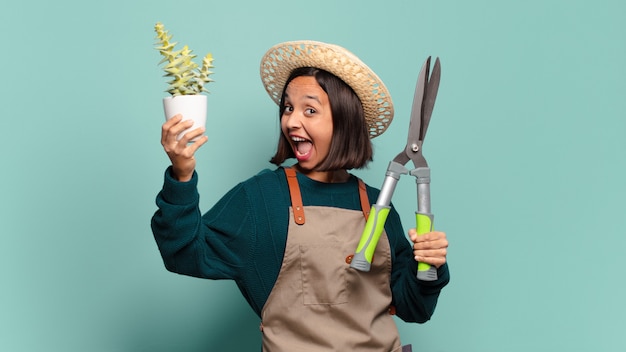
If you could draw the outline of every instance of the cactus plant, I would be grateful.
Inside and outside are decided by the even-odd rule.
[[[162,23],[157,22],[154,28],[157,34],[156,38],[157,40],[155,49],[158,50],[163,57],[159,64],[167,63],[163,68],[166,73],[164,77],[170,77],[169,85],[166,91],[173,96],[186,95],[195,95],[204,92],[209,92],[204,85],[213,81],[209,76],[214,73],[210,69],[214,67],[212,54],[210,52],[203,58],[201,67],[192,60],[196,57],[186,44],[181,50],[174,50],[177,43],[171,41],[172,37],[164,27]]]

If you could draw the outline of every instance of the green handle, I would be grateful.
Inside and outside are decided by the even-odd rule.
[[[416,215],[416,227],[417,235],[419,236],[429,232],[432,232],[433,228],[433,222],[434,218],[433,214],[427,213],[421,213],[417,212]],[[438,279],[437,271],[436,267],[430,265],[425,263],[419,262],[417,270],[417,278],[423,281],[434,281]]]
[[[390,206],[382,206],[375,204],[372,207],[359,243],[357,247],[356,252],[350,264],[351,268],[366,272],[370,270],[373,257],[377,244],[384,229],[385,222],[390,210]]]

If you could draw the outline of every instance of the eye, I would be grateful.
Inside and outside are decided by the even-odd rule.
[[[312,115],[316,113],[316,110],[313,108],[309,108],[305,109],[305,114],[308,115]]]
[[[289,105],[285,105],[283,108],[283,114],[288,113],[289,113],[293,112],[293,107]]]

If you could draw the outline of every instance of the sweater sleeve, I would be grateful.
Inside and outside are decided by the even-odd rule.
[[[158,209],[152,217],[151,227],[166,268],[170,271],[180,274],[209,279],[238,279],[239,270],[251,256],[250,252],[253,247],[250,236],[255,226],[249,212],[249,199],[243,187],[239,185],[230,191],[203,216],[199,208],[199,195],[197,189],[198,177],[195,173],[189,182],[179,182],[172,177],[169,168],[165,174],[164,186],[155,199]]]
[[[389,238],[392,251],[392,267],[391,284],[393,299],[393,304],[396,308],[396,315],[406,322],[424,323],[429,320],[434,313],[440,292],[447,284],[450,278],[447,263],[438,268],[438,280],[430,282],[417,280],[417,263],[414,259],[411,243],[404,234],[398,213],[392,208],[385,227]]]

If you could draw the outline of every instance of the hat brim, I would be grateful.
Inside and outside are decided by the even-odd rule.
[[[293,70],[302,67],[314,67],[330,72],[342,80],[353,89],[363,105],[364,112],[370,138],[374,138],[385,131],[393,119],[394,111],[391,97],[382,80],[366,65],[357,57],[347,50],[339,46],[315,41],[291,41],[278,44],[269,49],[261,60],[260,72],[262,81],[267,92],[275,103],[279,104],[286,81]]]

